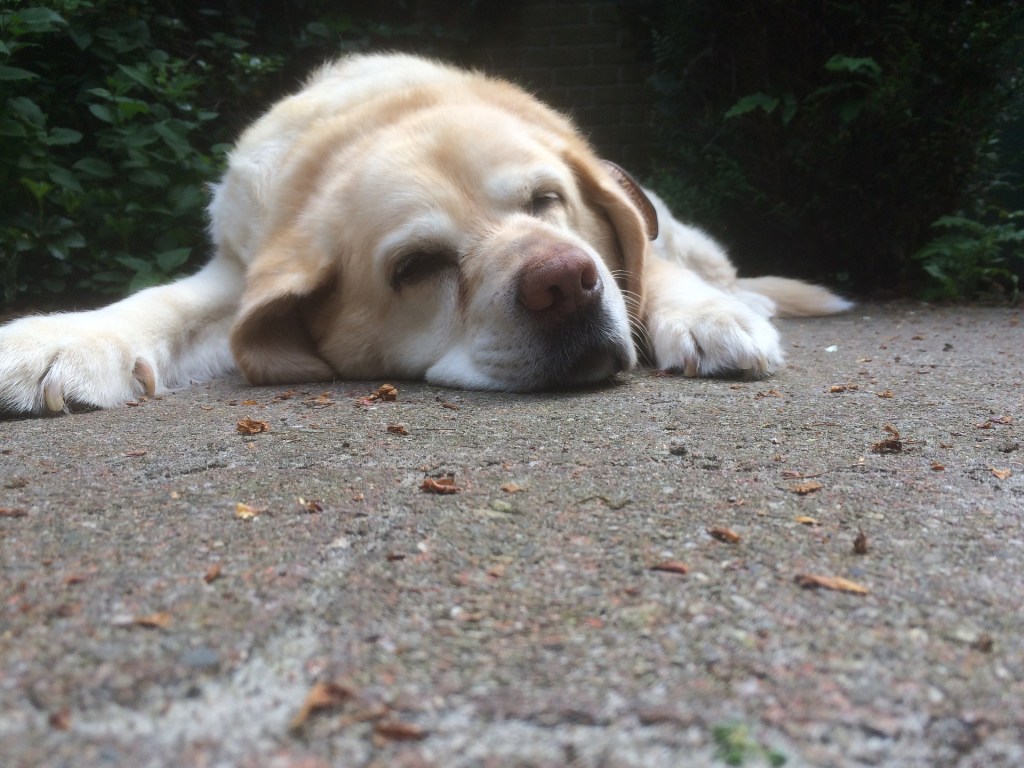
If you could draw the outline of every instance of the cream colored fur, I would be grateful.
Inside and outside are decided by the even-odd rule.
[[[278,103],[241,136],[209,206],[214,256],[204,270],[169,285],[152,288],[96,311],[24,317],[0,328],[0,410],[18,413],[60,412],[72,405],[105,407],[230,371],[236,365],[256,384],[344,378],[417,378],[457,387],[523,390],[597,382],[636,364],[635,338],[647,342],[656,365],[695,375],[765,375],[783,363],[778,335],[768,318],[774,314],[825,314],[851,306],[823,288],[780,278],[740,279],[721,247],[702,232],[678,222],[656,196],[648,203],[627,176],[599,161],[568,120],[510,84],[407,55],[347,57],[318,71],[300,92]],[[656,211],[661,234],[649,243]]]

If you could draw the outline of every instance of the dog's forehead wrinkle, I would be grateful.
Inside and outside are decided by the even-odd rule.
[[[431,208],[390,223],[379,243],[377,254],[378,258],[388,258],[410,248],[433,246],[438,249],[460,250],[462,235],[456,224],[445,212],[435,208]]]
[[[503,174],[493,174],[485,183],[485,192],[489,198],[499,203],[518,206],[528,201],[536,192],[562,192],[568,180],[564,172],[554,165],[542,165],[525,172],[519,169]]]

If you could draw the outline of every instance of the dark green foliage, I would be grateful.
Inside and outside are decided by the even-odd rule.
[[[4,116],[0,121],[0,174],[0,207],[5,212],[0,238],[4,277],[4,299],[9,301],[29,283],[54,292],[63,291],[72,279],[77,288],[87,291],[140,286],[164,277],[187,262],[203,226],[203,179],[212,176],[217,162],[214,147],[205,138],[206,128],[217,113],[200,108],[204,70],[212,63],[174,53],[187,30],[170,17],[139,18],[130,3],[66,0],[39,5],[21,4],[0,14]],[[214,57],[222,59],[227,46],[241,47],[241,40],[224,37]]]
[[[169,0],[46,0],[39,2],[5,2],[0,8],[0,267],[3,301],[73,291],[78,299],[97,293],[121,293],[160,281],[203,262],[207,255],[204,233],[208,183],[218,178],[226,151],[239,132],[274,99],[294,89],[312,66],[340,53],[416,37],[422,50],[447,40],[441,30],[419,22],[400,0],[373,4],[319,0],[270,0],[260,3]]]
[[[660,120],[675,154],[657,180],[679,207],[725,240],[744,269],[802,274],[863,290],[907,288],[937,274],[947,296],[951,277],[960,297],[1010,276],[1009,260],[1020,259],[1020,243],[993,232],[959,229],[960,236],[1001,242],[999,248],[982,246],[958,269],[949,264],[949,248],[920,251],[936,234],[932,223],[989,198],[993,180],[1011,161],[998,147],[1000,121],[1020,105],[1024,11],[1020,3],[790,2],[783,0],[709,0],[665,4],[664,18],[654,31],[658,66],[656,85],[662,95]],[[986,214],[977,227],[1000,224]],[[998,251],[1000,262],[987,261]]]

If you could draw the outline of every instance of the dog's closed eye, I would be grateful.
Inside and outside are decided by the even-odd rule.
[[[397,261],[390,280],[391,287],[398,292],[403,288],[433,279],[458,269],[458,261],[457,254],[450,250],[439,247],[416,249],[401,256]]]
[[[559,193],[551,191],[536,192],[532,197],[529,203],[527,212],[533,216],[541,216],[557,208],[563,204],[563,199]]]

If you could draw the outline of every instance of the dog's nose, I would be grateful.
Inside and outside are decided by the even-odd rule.
[[[531,260],[520,274],[517,297],[520,304],[532,312],[548,320],[558,322],[584,312],[601,298],[602,287],[600,277],[593,260],[579,248],[569,246]]]

